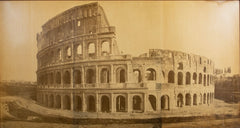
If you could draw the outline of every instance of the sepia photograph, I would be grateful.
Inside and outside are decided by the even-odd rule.
[[[0,128],[127,128],[240,128],[240,78],[239,11],[239,0],[202,0],[200,1],[0,1]]]

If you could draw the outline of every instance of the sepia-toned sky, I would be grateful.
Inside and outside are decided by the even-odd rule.
[[[206,56],[214,61],[216,68],[231,67],[234,74],[239,72],[239,3],[236,1],[225,2],[207,1],[171,1],[165,2],[161,1],[143,2],[145,1],[127,2],[121,2],[105,1],[99,3],[104,9],[110,24],[116,27],[117,40],[120,51],[137,56],[142,53],[148,52],[148,49],[155,48],[175,50]],[[74,1],[70,2],[64,1],[60,2],[54,1],[50,2],[44,1],[33,2],[29,1],[15,2],[5,1],[0,3],[0,80],[13,80],[36,81],[37,60],[36,59],[37,50],[36,33],[41,32],[41,26],[48,20],[58,14],[72,7],[91,2],[86,2]]]

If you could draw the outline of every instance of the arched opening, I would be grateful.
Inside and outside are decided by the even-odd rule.
[[[55,108],[61,108],[61,96],[57,95],[56,97]]]
[[[206,67],[204,67],[203,72],[206,73]]]
[[[56,74],[56,82],[57,84],[61,84],[61,74],[62,73],[58,72]]]
[[[196,84],[197,84],[197,75],[194,71],[193,76],[193,83]]]
[[[106,96],[102,96],[101,99],[101,111],[104,112],[110,112],[110,102],[108,97]]]
[[[134,78],[135,82],[136,83],[140,83],[141,81],[141,74],[140,70],[136,69],[137,70],[133,70],[134,76],[135,80]]]
[[[88,96],[87,100],[88,98],[87,111],[90,112],[95,112],[96,110],[96,105],[94,96]]]
[[[207,84],[209,87],[209,75],[207,75]]]
[[[110,43],[106,41],[102,42],[102,55],[105,56],[109,54],[110,52]]]
[[[48,106],[51,108],[55,107],[53,106],[54,104],[54,97],[55,96],[51,95],[49,97],[49,102]]]
[[[95,52],[95,44],[93,43],[89,43],[88,48],[88,53],[90,54],[94,54]]]
[[[86,73],[86,83],[91,84],[95,83],[95,73],[93,69],[88,69]]]
[[[70,110],[71,103],[70,98],[68,95],[65,95],[63,99],[63,109]]]
[[[116,99],[116,111],[118,112],[122,112],[126,111],[126,105],[125,107],[126,103],[125,98],[124,96],[118,96]]]
[[[197,94],[194,94],[193,97],[193,105],[197,105]]]
[[[133,96],[133,110],[138,110],[136,111],[142,110],[142,101],[140,96]]]
[[[77,84],[81,84],[81,74],[80,70],[74,70],[74,83]]]
[[[74,101],[75,99],[74,104],[74,110],[77,111],[82,111],[82,100],[80,96],[75,96]]]
[[[174,83],[174,72],[173,71],[169,71],[168,76],[168,83]]]
[[[80,43],[77,47],[77,53],[78,55],[82,54],[82,45]]]
[[[204,75],[204,80],[203,83],[204,81],[204,86],[206,86],[206,75]]]
[[[183,73],[182,72],[178,72],[178,85],[183,85]]]
[[[156,80],[156,71],[154,69],[150,68],[148,70],[147,68],[146,75],[146,79],[150,81],[155,80]]]
[[[202,84],[202,75],[203,74],[199,73],[199,84]]]
[[[210,97],[209,99],[209,93],[207,93],[207,104],[209,104]]]
[[[188,92],[185,97],[186,97],[186,101],[185,105],[188,106],[192,105],[191,104],[191,96]]]
[[[204,92],[203,99],[203,104],[206,104],[206,94]]]
[[[124,69],[120,68],[117,70],[117,72],[116,79],[117,83],[125,83],[125,79],[126,75],[125,77],[126,74]]]
[[[152,109],[152,110],[156,111],[156,97],[153,95],[149,95],[148,99],[149,99]]]
[[[186,75],[186,85],[189,85],[191,81],[191,76],[189,72],[187,72]]]
[[[202,94],[200,94],[199,98],[200,96],[200,100],[199,104],[202,104],[203,100],[202,102]]]
[[[103,68],[101,71],[101,75],[100,78],[101,78],[100,82],[103,83],[109,83],[109,76],[110,78],[109,74],[109,70],[107,68]]]
[[[64,75],[64,79],[62,80],[64,80],[64,84],[70,84],[71,80],[71,76],[69,71],[65,71]]]
[[[70,58],[72,55],[70,46],[69,48],[68,46],[66,50],[67,54],[67,58]]]
[[[178,94],[177,99],[177,107],[183,107],[183,95],[182,94]]]
[[[45,106],[48,107],[48,95],[46,93],[45,98]]]
[[[49,81],[50,79],[50,84],[53,84],[54,79],[53,81],[54,78],[53,73],[50,73],[49,78],[50,76]]]
[[[169,110],[169,97],[166,95],[165,95],[161,97],[161,110]]]

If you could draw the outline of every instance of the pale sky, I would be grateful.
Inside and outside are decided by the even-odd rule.
[[[239,72],[239,5],[238,1],[224,2],[194,1],[172,1],[166,2],[162,1],[142,2],[144,1],[128,2],[119,2],[108,1],[104,2],[99,2],[104,9],[111,26],[116,26],[117,41],[120,51],[135,56],[149,51],[147,50],[153,48],[176,50],[205,56],[213,60],[216,68],[231,67],[234,74]],[[36,33],[41,32],[41,26],[51,18],[60,13],[72,7],[91,2],[86,2],[75,1],[71,2],[63,1],[59,2],[57,1],[49,2],[45,1],[39,2],[27,1],[15,2],[5,1],[0,3],[0,76],[0,80],[13,80],[36,81],[37,60],[36,59],[37,50]]]

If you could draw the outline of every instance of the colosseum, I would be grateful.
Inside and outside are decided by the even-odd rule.
[[[115,27],[109,25],[109,23],[102,7],[97,2],[73,7],[50,19],[42,27],[42,32],[37,34],[37,45],[38,49],[37,58],[38,62],[37,77],[37,103],[49,108],[64,111],[69,111],[80,117],[89,118],[94,118],[115,117],[122,116],[126,118],[141,117],[144,115],[153,115],[156,117],[164,117],[179,111],[196,110],[203,107],[206,109],[212,105],[214,97],[214,90],[213,77],[214,64],[212,60],[202,56],[176,51],[157,49],[150,49],[148,53],[144,53],[137,57],[132,57],[131,55],[120,53],[116,41]]]

